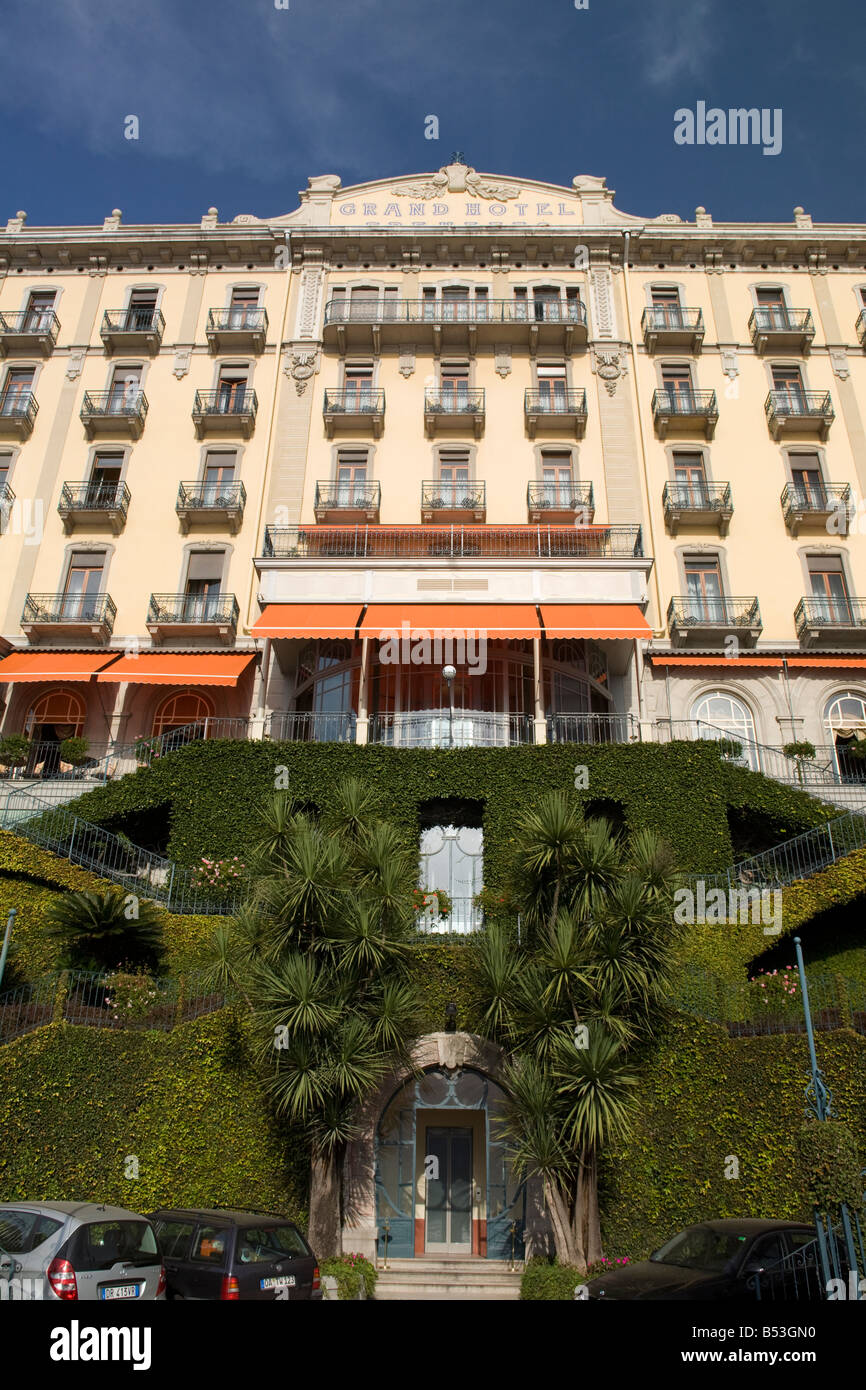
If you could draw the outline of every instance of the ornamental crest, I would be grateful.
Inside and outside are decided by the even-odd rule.
[[[497,202],[502,202],[515,199],[519,196],[520,186],[484,178],[473,168],[463,163],[453,163],[444,166],[437,172],[418,182],[392,186],[392,194],[419,200],[431,200],[439,198],[447,193],[468,193],[480,199]]]

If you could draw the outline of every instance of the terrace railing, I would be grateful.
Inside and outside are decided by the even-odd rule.
[[[176,1026],[225,1006],[226,995],[205,985],[200,974],[159,979],[142,976],[140,991],[132,1009],[119,1001],[114,988],[118,972],[65,971],[46,975],[33,982],[0,994],[0,1045],[53,1022],[62,1021],[76,1025],[102,1028],[169,1031]]]
[[[504,747],[533,743],[532,719],[527,715],[455,709],[452,716],[447,709],[378,714],[370,719],[369,742],[406,748],[436,748]]]
[[[640,724],[633,714],[576,713],[558,713],[547,717],[547,739],[549,743],[610,744],[626,744],[641,740]]]
[[[410,528],[365,525],[332,527],[266,526],[261,558],[298,560],[343,558],[350,559],[445,557],[579,558],[612,559],[644,557],[642,533],[640,525],[558,526],[540,524],[509,528],[495,526],[471,527],[455,524]]]

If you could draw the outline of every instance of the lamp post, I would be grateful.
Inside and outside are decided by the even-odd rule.
[[[453,732],[454,698],[453,683],[456,677],[456,668],[452,665],[446,665],[443,669],[442,673],[448,687],[449,699],[449,748],[453,748]]]

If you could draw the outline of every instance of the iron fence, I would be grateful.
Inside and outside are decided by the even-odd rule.
[[[713,975],[700,967],[686,966],[681,969],[671,994],[672,1007],[680,1011],[725,1026],[732,1036],[765,1036],[790,1033],[806,1034],[802,997],[798,985],[782,986],[782,976],[764,973],[753,979],[732,981]],[[835,1031],[845,1027],[866,1036],[866,983],[837,974],[826,974],[816,971],[807,975],[813,1027],[823,1031]],[[793,981],[797,972],[789,971]]]
[[[639,741],[641,736],[639,723],[633,714],[575,713],[558,713],[547,717],[547,738],[549,743],[604,744],[623,744]]]
[[[456,300],[425,298],[417,300],[395,298],[350,299],[331,299],[325,307],[325,324],[449,324],[506,324],[557,323],[586,325],[586,308],[579,299],[540,298],[531,300],[460,299]]]
[[[0,1045],[53,1022],[102,1028],[169,1031],[176,1026],[221,1008],[228,1002],[227,995],[205,984],[200,974],[162,978],[122,971],[101,972],[63,971],[47,975],[33,982],[0,994]]]
[[[274,741],[309,742],[355,742],[357,717],[354,712],[327,713],[295,711],[271,714],[268,724],[268,737]]]
[[[533,743],[533,725],[530,715],[457,709],[452,713],[447,709],[376,714],[370,719],[369,742],[405,748],[432,748],[506,747]]]
[[[593,558],[598,559],[643,558],[642,528],[638,525],[555,526],[542,524],[511,527],[451,525],[410,527],[365,525],[298,527],[266,526],[262,558],[291,560],[405,558],[440,556],[467,558],[511,557],[518,558]]]
[[[105,310],[100,332],[103,339],[110,339],[115,336],[126,334],[151,334],[161,341],[165,326],[165,320],[160,310],[153,305],[132,305],[125,309],[115,311]]]

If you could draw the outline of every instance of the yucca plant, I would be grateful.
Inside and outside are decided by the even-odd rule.
[[[48,935],[59,943],[61,964],[66,968],[94,971],[115,970],[122,966],[154,969],[158,967],[163,949],[163,916],[153,904],[115,886],[102,892],[67,892],[54,899],[46,914]]]

